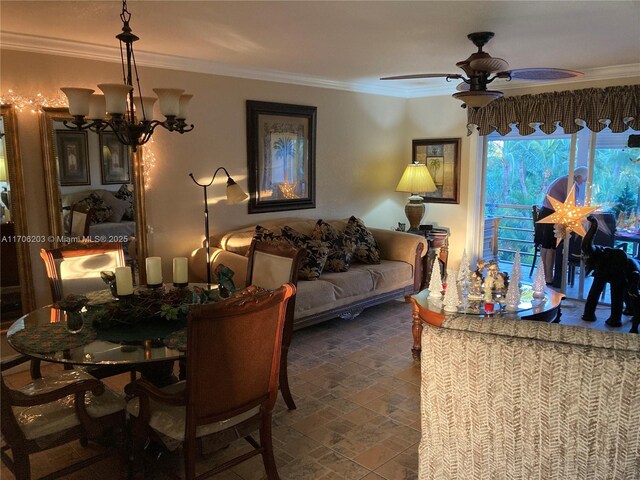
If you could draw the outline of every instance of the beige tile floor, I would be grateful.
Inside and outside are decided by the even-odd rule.
[[[289,412],[279,397],[273,422],[274,450],[281,480],[409,480],[418,478],[419,404],[420,364],[411,359],[411,306],[401,301],[395,301],[368,309],[352,321],[336,319],[295,333],[290,353],[290,383],[298,408]],[[75,443],[35,456],[32,461],[34,478],[42,475],[71,459],[90,454],[95,446],[86,449]],[[255,458],[215,477],[220,480],[257,480],[265,478],[260,457]],[[68,477],[72,479],[110,480],[118,477],[118,462],[114,459],[104,461]],[[157,463],[158,469],[146,477],[161,480],[166,469],[180,469],[182,464],[180,453],[163,455]],[[248,447],[244,441],[238,441],[226,449],[199,459],[202,466],[218,463]],[[579,320],[582,309],[580,302],[572,302],[574,306],[563,309],[562,323],[593,326]],[[112,388],[121,390],[129,378],[125,375],[107,380]],[[607,317],[606,308],[598,310],[599,327]],[[19,384],[28,377],[18,373],[9,380]],[[0,476],[3,480],[14,478],[3,465]],[[614,330],[629,331],[629,320],[627,316],[623,327]]]

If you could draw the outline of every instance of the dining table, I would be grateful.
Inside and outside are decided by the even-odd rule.
[[[39,308],[21,317],[10,326],[7,333],[7,339],[10,346],[18,352],[35,359],[69,365],[92,366],[119,365],[137,367],[184,358],[186,353],[186,315],[170,319],[160,317],[155,315],[151,318],[142,319],[134,324],[114,322],[107,328],[99,328],[96,322],[92,320],[92,310],[111,302],[128,301],[113,297],[108,290],[87,293],[88,305],[82,310],[82,327],[72,326],[77,320],[77,312],[68,312],[54,305],[50,305]]]

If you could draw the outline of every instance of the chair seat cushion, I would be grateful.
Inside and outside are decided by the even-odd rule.
[[[166,446],[170,449],[174,449],[178,444],[171,444],[175,442],[184,442],[186,423],[186,406],[176,406],[163,404],[150,400],[150,405],[151,413],[148,425],[161,435]],[[260,413],[260,407],[259,406],[232,418],[222,421],[200,426],[196,430],[196,437],[203,437],[221,431],[238,424]],[[128,402],[127,407],[127,411],[129,414],[137,417],[139,413],[139,398],[135,397]],[[184,390],[186,385],[185,380],[162,388],[162,390],[168,393],[176,393]]]
[[[31,440],[40,438],[65,431],[76,426],[80,423],[76,415],[74,405],[74,394],[55,401],[41,405],[29,407],[13,407],[14,413],[20,427],[26,438]],[[95,378],[82,370],[69,370],[57,375],[38,379],[22,387],[18,390],[26,395],[42,394],[82,380]],[[88,414],[94,418],[106,416],[117,412],[125,408],[125,401],[121,396],[105,387],[105,392],[99,396],[94,396],[90,391],[85,394],[85,403]]]

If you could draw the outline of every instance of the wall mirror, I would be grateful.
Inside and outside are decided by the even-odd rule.
[[[147,232],[144,197],[144,180],[142,160],[142,146],[135,152],[118,142],[113,133],[108,131],[97,133],[86,130],[82,131],[71,130],[64,126],[63,121],[72,119],[66,108],[52,108],[44,107],[41,118],[41,137],[48,206],[49,232],[54,238],[53,247],[59,247],[71,234],[72,209],[92,210],[88,236],[93,241],[123,242],[128,263],[133,266],[140,282],[144,284],[145,268],[137,269],[137,265],[143,265],[147,254]]]
[[[16,319],[34,309],[34,298],[29,243],[21,240],[28,235],[23,177],[23,168],[20,154],[16,118],[14,108],[9,105],[1,105],[0,134],[0,225],[2,240],[0,270],[1,327],[3,331]]]

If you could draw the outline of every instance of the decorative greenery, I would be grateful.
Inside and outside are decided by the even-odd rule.
[[[88,304],[89,298],[83,295],[71,294],[65,297],[54,304],[55,307],[61,310],[69,312],[77,312],[79,311]]]
[[[217,301],[221,298],[216,290],[211,291],[198,287],[190,287],[188,288],[174,288],[167,290],[163,288],[144,290],[135,293],[132,297],[94,306],[88,305],[88,315],[93,324],[94,328],[103,330],[111,328],[117,325],[132,325],[149,321],[157,321],[161,319],[165,321],[172,322],[185,319],[188,313],[189,306],[193,304],[203,304]]]
[[[631,190],[628,181],[625,186],[621,192],[614,199],[615,204],[613,205],[612,210],[615,215],[617,221],[621,213],[623,213],[627,216],[631,215],[631,213],[635,211],[638,204],[636,195],[633,194]]]

